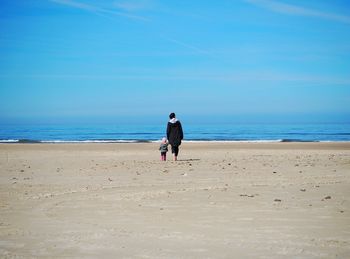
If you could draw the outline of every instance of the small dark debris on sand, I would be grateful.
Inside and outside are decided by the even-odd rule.
[[[329,199],[331,199],[331,196],[327,196],[323,198],[322,201]]]
[[[239,195],[242,197],[250,197],[250,198],[254,197],[254,195],[242,194]]]
[[[283,200],[279,199],[274,199],[275,202],[281,202]]]

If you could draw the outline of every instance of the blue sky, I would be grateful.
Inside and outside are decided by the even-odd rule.
[[[334,1],[318,0],[296,1],[245,0],[217,1],[103,0],[0,0],[0,118],[1,122],[50,121],[105,121],[161,118],[166,117],[172,110],[185,119],[204,117],[208,121],[227,120],[252,122],[297,121],[327,122],[331,121],[350,122],[350,1]]]

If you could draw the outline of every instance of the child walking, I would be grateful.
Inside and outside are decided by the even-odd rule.
[[[166,154],[168,151],[168,142],[166,138],[165,137],[163,138],[162,139],[159,149],[161,153],[161,161],[166,161]]]

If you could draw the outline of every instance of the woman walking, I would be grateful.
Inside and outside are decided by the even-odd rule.
[[[171,149],[174,156],[174,161],[177,161],[177,158],[179,150],[179,146],[181,145],[181,141],[183,140],[183,133],[182,126],[179,120],[176,119],[175,113],[171,113],[169,116],[170,119],[167,125],[167,138],[171,146]]]

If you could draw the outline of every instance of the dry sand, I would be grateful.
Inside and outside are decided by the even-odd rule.
[[[97,258],[321,258],[350,258],[350,143],[183,143],[178,162],[161,162],[157,143],[139,144],[0,144],[0,258]]]

